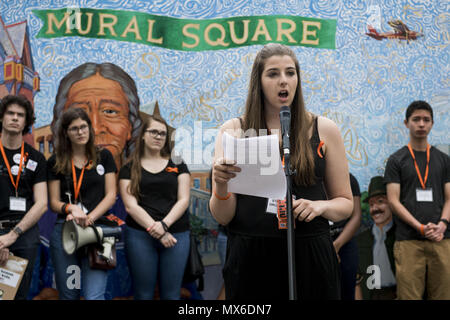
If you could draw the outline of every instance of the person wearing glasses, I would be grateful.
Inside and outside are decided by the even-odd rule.
[[[104,216],[115,202],[117,189],[116,184],[116,174],[117,170],[112,153],[105,148],[100,149],[94,145],[94,130],[88,115],[82,108],[71,108],[63,113],[57,131],[55,153],[48,161],[48,179],[50,206],[51,210],[57,214],[57,218],[50,242],[50,252],[55,270],[56,286],[61,300],[76,300],[80,298],[80,288],[86,300],[104,300],[107,282],[107,271],[103,270],[91,269],[86,251],[82,247],[73,254],[69,255],[64,251],[62,241],[62,231],[63,223],[67,220],[73,220],[82,227],[87,227],[96,224],[111,226],[111,222]]]
[[[188,206],[190,197],[190,174],[185,162],[170,159],[171,149],[168,132],[168,125],[162,118],[152,115],[143,124],[136,143],[136,147],[126,165],[121,168],[119,175],[119,188],[127,213],[125,235],[125,250],[133,282],[134,298],[138,300],[150,300],[154,298],[155,286],[159,284],[159,296],[161,300],[179,300],[184,272],[189,252],[190,239]]]

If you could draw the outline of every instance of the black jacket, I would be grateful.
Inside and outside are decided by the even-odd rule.
[[[367,268],[371,265],[373,265],[373,248],[375,239],[372,233],[372,227],[357,235],[358,252],[359,256],[359,266],[358,271],[359,277],[363,276],[360,285],[364,301],[365,300],[371,300],[373,290],[369,290],[366,283],[367,279],[371,274],[367,274]],[[395,262],[394,257],[393,250],[395,239],[395,223],[388,231],[386,238],[385,243],[391,267],[395,276]]]

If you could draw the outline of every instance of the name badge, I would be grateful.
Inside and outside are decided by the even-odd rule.
[[[266,211],[267,213],[276,214],[277,214],[277,200],[273,199],[268,199],[268,201]]]
[[[10,197],[9,207],[10,211],[20,211],[25,212],[26,210],[26,200],[25,198],[17,197]]]
[[[82,210],[86,215],[89,211],[85,208],[87,207],[83,207],[85,206],[80,202],[76,204],[82,209]]]
[[[37,162],[30,159],[27,163],[27,164],[26,168],[34,172],[36,169],[38,164]]]
[[[433,195],[432,190],[431,188],[425,189],[418,189],[420,188],[416,189],[416,200],[419,202],[433,202]]]
[[[272,199],[268,199],[267,207],[266,209],[266,213],[277,214],[278,214],[278,201],[285,201],[285,199],[281,200]],[[293,200],[297,199],[296,198],[295,194],[294,196],[293,194]]]

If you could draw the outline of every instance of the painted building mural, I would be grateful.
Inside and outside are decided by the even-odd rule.
[[[397,1],[381,0],[356,1],[288,0],[275,1],[251,0],[175,0],[153,1],[123,0],[71,1],[59,0],[35,1],[3,0],[0,4],[0,95],[23,93],[33,102],[37,119],[30,139],[36,148],[48,156],[53,149],[50,125],[53,121],[55,100],[62,79],[73,70],[86,63],[111,63],[129,75],[136,87],[140,104],[135,107],[141,116],[158,112],[176,131],[174,135],[175,146],[193,173],[190,212],[204,222],[205,236],[200,248],[210,263],[217,263],[214,253],[216,249],[214,230],[218,228],[208,215],[207,202],[211,183],[208,177],[218,127],[225,121],[243,113],[250,71],[256,53],[266,42],[281,42],[292,46],[300,61],[303,92],[307,109],[336,121],[344,139],[350,170],[358,180],[362,191],[366,190],[371,176],[382,174],[388,156],[407,142],[407,131],[403,123],[405,110],[409,103],[419,99],[428,101],[434,109],[435,123],[430,136],[431,143],[448,153],[450,119],[448,65],[449,53],[448,6],[442,1],[408,0]],[[129,130],[121,135],[127,144]],[[120,164],[123,155],[115,159]]]

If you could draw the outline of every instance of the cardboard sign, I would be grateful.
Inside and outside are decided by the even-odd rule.
[[[0,300],[13,300],[15,296],[20,284],[28,263],[28,260],[15,256],[11,255],[8,260],[4,266],[0,267]]]

